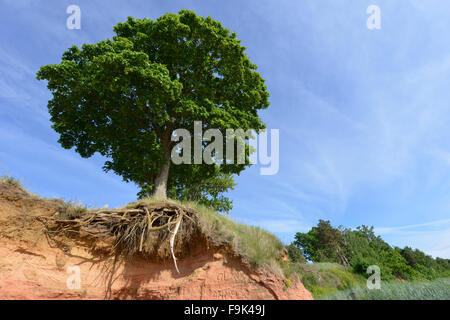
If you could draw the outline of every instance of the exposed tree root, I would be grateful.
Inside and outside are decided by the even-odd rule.
[[[180,273],[178,268],[176,260],[177,260],[174,253],[174,243],[175,237],[177,233],[183,217],[183,213],[181,213],[180,218],[179,216],[177,223],[176,221],[175,229],[172,233],[172,235],[170,239],[170,246],[173,259],[175,267],[178,273]]]
[[[41,216],[37,219],[45,224],[47,235],[52,239],[60,236],[73,237],[87,237],[95,240],[108,239],[112,240],[111,254],[123,254],[130,256],[137,254],[167,258],[160,249],[167,245],[167,239],[170,235],[169,247],[175,268],[179,274],[175,252],[175,237],[179,234],[179,242],[186,241],[197,230],[196,213],[191,209],[167,202],[153,204],[137,204],[133,207],[110,210],[106,209],[89,211],[72,220],[60,219],[56,216],[52,217]]]

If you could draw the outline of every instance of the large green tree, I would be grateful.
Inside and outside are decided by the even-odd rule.
[[[157,197],[166,198],[167,190],[190,199],[219,190],[224,192],[233,185],[229,180],[233,174],[239,174],[249,163],[224,163],[205,164],[194,166],[188,164],[172,165],[170,159],[171,151],[176,143],[171,138],[175,129],[183,128],[193,132],[194,121],[201,121],[203,131],[214,127],[224,133],[226,129],[260,130],[266,127],[257,114],[258,110],[267,108],[269,95],[263,79],[256,70],[257,66],[250,61],[236,35],[209,17],[203,18],[188,10],[183,10],[176,14],[165,14],[156,20],[128,18],[126,22],[114,26],[115,37],[95,44],[85,44],[80,48],[73,46],[64,53],[59,64],[42,66],[37,74],[37,78],[48,80],[48,89],[54,94],[48,105],[54,129],[60,134],[59,142],[65,148],[74,148],[83,157],[89,157],[97,152],[108,158],[104,167],[122,176],[125,181],[132,181]],[[189,186],[188,196],[179,188],[183,186]],[[218,200],[217,194],[209,198]],[[200,185],[197,189],[191,183]]]

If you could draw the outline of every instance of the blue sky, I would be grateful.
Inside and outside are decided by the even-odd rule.
[[[62,149],[57,142],[58,136],[51,128],[46,106],[50,96],[45,83],[35,80],[35,74],[41,65],[58,63],[64,50],[74,44],[93,43],[113,36],[112,26],[129,16],[155,18],[167,12],[191,9],[203,16],[211,15],[237,34],[247,48],[247,53],[267,82],[271,106],[260,115],[269,127],[280,129],[280,167],[277,175],[261,176],[257,165],[245,171],[236,179],[238,186],[228,195],[235,201],[231,216],[238,221],[261,226],[275,233],[285,242],[291,241],[296,231],[306,231],[320,219],[331,220],[332,224],[353,227],[363,224],[375,226],[377,232],[392,245],[416,247],[434,256],[450,258],[450,51],[448,36],[450,28],[450,3],[446,1],[397,0],[209,1],[43,1],[1,0],[0,93],[0,173],[15,176],[31,191],[46,197],[61,197],[67,200],[81,201],[88,206],[120,206],[136,199],[137,188],[111,173],[101,171],[104,160],[99,155],[85,160],[72,150]],[[81,9],[81,30],[66,29],[66,7],[76,3]],[[366,8],[373,3],[381,8],[381,30],[368,30]]]

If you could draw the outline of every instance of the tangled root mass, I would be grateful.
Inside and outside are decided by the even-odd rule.
[[[153,204],[137,204],[132,207],[113,209],[91,210],[71,219],[61,219],[56,216],[52,217],[40,217],[40,221],[45,223],[47,235],[51,237],[64,235],[70,237],[83,235],[95,239],[108,239],[112,240],[111,252],[128,256],[141,255],[153,257],[167,258],[169,251],[177,271],[179,273],[174,247],[183,248],[182,243],[188,240],[198,232],[196,211],[173,203],[163,202]]]

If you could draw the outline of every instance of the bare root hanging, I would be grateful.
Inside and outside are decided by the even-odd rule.
[[[175,267],[178,273],[180,273],[178,268],[176,260],[177,260],[174,253],[174,243],[175,237],[177,233],[183,217],[183,213],[182,212],[176,223],[175,228],[170,239],[170,244],[171,252],[173,259]]]
[[[169,202],[161,202],[156,204],[147,204],[139,203],[132,207],[127,207],[119,209],[106,209],[89,211],[74,219],[70,220],[60,219],[56,216],[52,217],[38,217],[39,220],[45,224],[47,235],[51,237],[60,236],[84,236],[96,239],[112,239],[112,251],[129,256],[140,254],[148,256],[155,256],[167,258],[167,254],[162,254],[161,250],[168,246],[175,268],[179,274],[175,249],[175,236],[179,235],[180,242],[188,240],[197,229],[196,214],[194,210]]]

